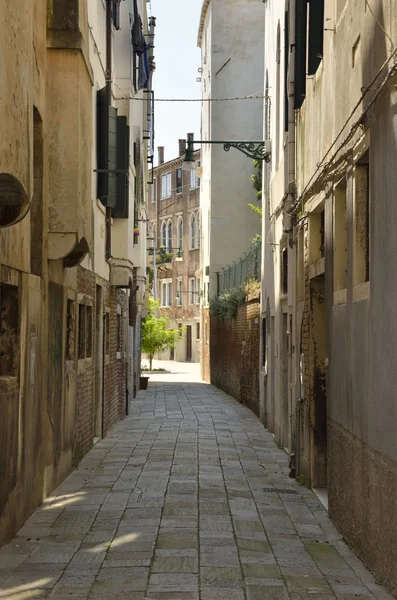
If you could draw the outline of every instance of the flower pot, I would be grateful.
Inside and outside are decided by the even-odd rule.
[[[145,376],[140,376],[140,390],[145,390],[149,387],[148,386],[149,377]]]

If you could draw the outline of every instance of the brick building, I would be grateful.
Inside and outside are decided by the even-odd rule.
[[[161,358],[179,361],[200,362],[200,341],[201,337],[200,308],[202,293],[202,274],[200,270],[201,229],[200,224],[200,151],[196,151],[194,156],[198,167],[197,171],[185,172],[182,168],[186,146],[185,140],[179,140],[179,157],[164,163],[164,148],[158,148],[158,166],[153,169],[153,184],[148,206],[148,247],[152,247],[150,267],[156,270],[153,294],[160,302],[161,310],[169,314],[171,327],[176,328],[182,326],[186,327],[182,340],[178,342],[174,350],[164,352]]]

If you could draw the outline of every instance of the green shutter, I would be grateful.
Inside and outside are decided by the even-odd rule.
[[[112,208],[116,206],[117,182],[116,166],[117,152],[117,109],[108,105],[107,98],[106,88],[102,88],[98,93],[97,98],[97,169],[104,172],[98,172],[97,183],[97,196],[105,206]]]
[[[308,54],[308,74],[311,75],[315,74],[320,64],[323,57],[324,25],[324,0],[309,0],[309,31]]]
[[[302,105],[306,95],[306,56],[307,34],[307,0],[296,0],[295,31],[295,79],[294,102],[294,108],[299,109]]]
[[[117,116],[117,168],[119,172],[117,174],[117,198],[114,213],[114,218],[128,218],[129,214],[129,180],[128,176],[130,155],[129,154],[129,128],[127,124],[127,118],[124,116]]]

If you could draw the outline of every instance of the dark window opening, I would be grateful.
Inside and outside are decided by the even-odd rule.
[[[19,302],[18,287],[2,283],[0,283],[0,376],[12,376],[17,377],[19,373]]]
[[[33,164],[34,192],[31,205],[30,220],[31,240],[30,244],[31,266],[31,274],[41,277],[42,273],[43,251],[43,179],[44,157],[43,126],[42,120],[38,110],[35,106],[33,109]]]
[[[288,291],[288,249],[284,249],[282,252],[282,293],[287,295]]]
[[[86,357],[91,359],[92,355],[92,327],[93,329],[92,316],[93,312],[92,310],[92,306],[86,306]]]
[[[86,314],[86,306],[83,304],[79,304],[79,321],[78,344],[78,359],[85,359],[85,352],[86,330],[86,324],[85,320]]]
[[[110,351],[110,316],[108,312],[105,315],[105,351],[106,355],[109,355]]]
[[[67,299],[66,327],[66,360],[74,360],[75,354],[75,304],[73,300]]]
[[[119,312],[117,315],[117,352],[121,352],[122,351],[122,347],[121,326],[122,322],[121,315]]]
[[[289,12],[287,11],[285,12],[284,33],[284,88],[285,92],[284,113],[284,129],[287,133],[289,126],[288,128],[289,110],[289,99],[288,80],[289,58],[290,53],[289,44]]]
[[[176,171],[176,189],[177,193],[181,193],[182,191],[182,168],[178,168]]]
[[[309,4],[309,25],[308,29],[309,33],[308,48],[308,74],[313,75],[315,74],[323,58],[324,32],[324,0],[308,0]]]
[[[200,338],[200,323],[197,323],[196,326],[196,339],[199,340]]]

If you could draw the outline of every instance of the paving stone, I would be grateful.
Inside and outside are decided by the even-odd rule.
[[[183,384],[185,375],[153,375],[149,388],[130,403],[129,416],[118,424],[88,453],[79,466],[44,502],[27,521],[14,540],[0,549],[0,598],[7,600],[25,600],[45,598],[87,600],[272,600],[358,600],[393,600],[343,541],[315,495],[288,478],[288,458],[252,412],[222,392],[192,379]],[[265,488],[290,489],[294,494],[268,492]]]

